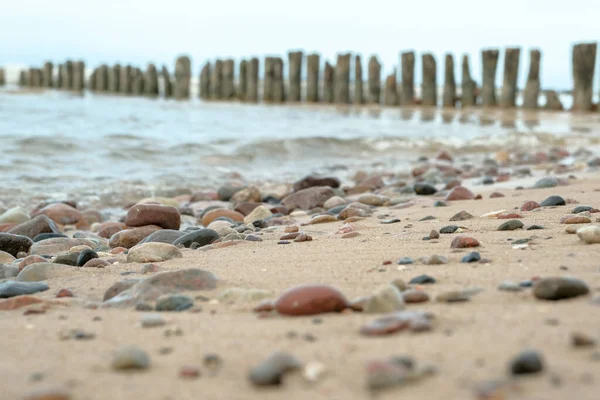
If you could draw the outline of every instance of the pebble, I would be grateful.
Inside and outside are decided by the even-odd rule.
[[[460,212],[456,214],[452,217],[451,216],[450,221],[460,221],[472,219],[475,217],[469,213],[465,211],[460,211]]]
[[[423,257],[420,258],[420,260],[423,264],[428,265],[436,265],[447,264],[449,260],[445,257],[440,255],[435,255],[434,253],[434,255]]]
[[[77,261],[80,253],[78,252],[70,252],[72,253],[62,254],[57,256],[53,261],[54,263],[73,266],[77,266]]]
[[[56,293],[56,298],[63,298],[67,297],[69,298],[74,297],[73,293],[71,290],[64,288],[62,290],[61,288],[57,294]]]
[[[447,203],[443,201],[439,200],[435,202],[434,203],[434,207],[446,207],[447,205]]]
[[[184,366],[180,368],[179,373],[179,377],[186,379],[195,379],[201,376],[201,373],[199,368],[198,367],[190,366]]]
[[[560,223],[563,224],[580,224],[591,223],[591,219],[585,216],[573,215],[569,215],[560,219]]]
[[[429,235],[429,238],[432,239],[437,239],[441,236],[439,234],[436,230],[432,230]]]
[[[494,192],[490,194],[490,198],[502,198],[506,196],[502,193],[498,192]]]
[[[321,214],[323,215],[318,215],[311,218],[307,223],[303,224],[304,225],[313,225],[322,223],[337,222],[338,222],[338,220],[334,215],[326,214]]]
[[[535,224],[530,226],[525,230],[540,230],[544,229],[544,227],[540,225]]]
[[[548,278],[543,278],[536,282],[533,288],[533,293],[536,298],[546,300],[559,300],[572,298],[588,294],[589,292],[589,288],[586,283],[576,278],[562,277],[550,277]]]
[[[259,236],[251,234],[247,234],[245,238],[246,241],[261,242],[264,240]]]
[[[82,268],[104,268],[105,266],[112,265],[106,260],[105,260],[97,258],[93,258],[85,263]]]
[[[534,201],[527,201],[521,206],[520,210],[523,211],[531,211],[537,208],[540,208],[540,204]]]
[[[405,303],[418,303],[425,302],[429,301],[430,297],[429,296],[425,291],[420,290],[416,290],[410,289],[412,290],[407,290],[402,292],[402,295]]]
[[[12,280],[7,280],[9,281],[0,282],[0,298],[8,298],[23,295],[36,293],[48,290],[49,288],[48,284],[44,282],[19,282]]]
[[[462,263],[469,263],[476,262],[481,260],[481,257],[479,253],[477,252],[472,252],[462,257],[461,262]]]
[[[76,266],[81,267],[85,265],[89,260],[96,258],[98,258],[98,255],[94,250],[88,249],[81,251],[78,256],[76,262]]]
[[[60,388],[40,388],[29,392],[24,395],[22,399],[25,400],[70,400],[73,398],[68,391],[64,389]]]
[[[223,365],[223,360],[218,354],[210,353],[205,355],[203,359],[203,363],[204,367],[208,370],[210,375],[214,376],[221,369]]]
[[[273,214],[270,209],[265,206],[261,205],[257,207],[256,207],[252,212],[245,217],[244,218],[244,223],[249,224],[259,220],[264,220],[272,216]]]
[[[155,273],[159,271],[159,269],[158,265],[154,264],[147,264],[143,266],[140,271],[141,274],[146,274]]]
[[[413,264],[413,259],[409,257],[404,257],[400,259],[399,259],[397,263],[399,265],[406,265]]]
[[[149,235],[140,242],[140,244],[147,243],[158,242],[171,244],[185,233],[178,230],[163,229],[154,232]]]
[[[326,372],[326,368],[324,364],[320,362],[316,361],[311,361],[305,365],[302,371],[302,376],[306,382],[310,383],[314,383],[319,381],[323,377]]]
[[[49,279],[74,275],[80,272],[78,269],[67,265],[46,262],[42,263],[38,263],[32,264],[26,267],[17,275],[16,280],[23,282],[30,282],[45,281]]]
[[[331,187],[327,186],[316,186],[297,191],[283,198],[281,203],[289,209],[292,210],[297,209],[310,210],[316,207],[322,207],[327,200],[335,195],[335,193]]]
[[[597,346],[596,345],[596,340],[592,337],[591,336],[581,332],[572,332],[571,335],[571,343],[573,347],[585,347],[589,348]]]
[[[199,244],[199,247],[205,246],[210,244],[219,238],[219,234],[215,231],[211,229],[198,229],[183,235],[172,243],[175,246],[182,245],[188,249],[194,242]]]
[[[523,287],[521,286],[517,283],[509,281],[504,281],[499,284],[497,288],[500,291],[519,292],[523,290]]]
[[[202,215],[201,222],[204,227],[208,227],[213,221],[224,219],[234,222],[244,222],[244,215],[236,211],[225,208],[217,208],[206,212]]]
[[[292,233],[297,232],[299,231],[299,227],[296,225],[290,225],[292,226],[287,226],[284,228],[284,232],[287,233]]]
[[[301,285],[289,289],[282,293],[279,298],[275,301],[274,307],[280,314],[293,316],[304,315],[310,315],[333,312],[340,312],[349,307],[349,302],[340,291],[332,287],[324,285]]]
[[[454,225],[448,225],[450,226],[445,226],[440,229],[439,233],[444,234],[451,234],[458,230],[459,228],[458,226]]]
[[[600,243],[600,227],[596,226],[586,226],[580,228],[576,231],[578,238],[588,244]]]
[[[19,270],[17,266],[6,264],[0,264],[0,279],[4,279],[13,278],[17,276],[19,272]]]
[[[337,207],[343,207],[347,204],[345,200],[342,198],[338,196],[333,196],[325,202],[323,206],[326,210],[330,210]],[[339,213],[339,211],[335,213]]]
[[[357,232],[353,231],[355,232],[349,232],[342,235],[341,238],[345,239],[352,238],[359,236],[360,234],[361,233]]]
[[[528,350],[522,352],[513,358],[510,363],[509,368],[511,374],[514,375],[533,374],[541,372],[544,368],[544,363],[541,354],[536,351],[532,350]]]
[[[409,284],[431,284],[436,283],[436,282],[435,278],[425,274],[412,278],[409,282]]]
[[[447,195],[445,199],[447,201],[467,200],[471,200],[475,198],[475,195],[468,189],[462,186],[455,186]]]
[[[439,302],[451,303],[460,302],[464,302],[469,301],[472,296],[470,291],[459,290],[457,291],[452,291],[444,292],[440,294],[436,297],[436,301]]]
[[[479,241],[474,238],[465,236],[456,236],[452,241],[450,247],[459,249],[462,248],[466,248],[479,247],[480,245]]]
[[[181,222],[180,211],[175,207],[166,205],[148,204],[136,204],[129,209],[126,217],[125,224],[130,227],[140,227],[150,225],[155,225],[165,229],[179,230]]]
[[[415,183],[413,188],[416,194],[419,195],[432,195],[436,193],[437,189],[432,185],[425,183]]]
[[[143,263],[161,262],[175,258],[181,258],[184,256],[176,246],[170,244],[159,242],[152,242],[138,245],[129,250],[127,257],[128,264],[132,262]]]
[[[286,352],[275,352],[266,359],[250,370],[249,375],[249,379],[252,384],[259,386],[265,386],[282,385],[285,374],[301,368],[302,364],[297,358],[290,353]]]
[[[405,308],[405,305],[402,294],[396,286],[391,284],[387,284],[380,288],[371,296],[366,301],[363,306],[363,312],[375,314],[376,313],[384,313],[401,310]]]
[[[166,324],[166,320],[160,315],[156,314],[147,314],[141,317],[140,323],[143,328],[160,327],[165,325]]]
[[[572,211],[573,214],[578,214],[584,212],[590,212],[594,210],[594,208],[590,206],[582,205],[575,207]]]
[[[155,232],[162,229],[161,227],[154,225],[149,225],[140,227],[122,230],[116,233],[110,237],[109,244],[110,248],[122,247],[128,249],[133,247],[150,235]]]
[[[510,220],[503,223],[499,226],[497,230],[500,231],[510,231],[518,229],[522,229],[524,226],[523,222],[519,220]]]
[[[129,346],[124,346],[119,348],[113,353],[112,368],[118,370],[142,370],[147,369],[150,365],[150,357],[146,352],[137,346],[133,345]]]
[[[434,220],[438,219],[434,216],[431,215],[427,216],[426,216],[420,219],[419,221],[423,221]]]
[[[433,318],[433,314],[421,311],[397,311],[383,316],[362,326],[360,332],[362,335],[369,336],[378,336],[391,334],[407,329],[414,332],[420,332],[430,330],[432,329],[431,321]]]
[[[194,300],[190,296],[178,294],[167,294],[161,296],[157,298],[156,303],[156,311],[182,311],[186,310],[190,308],[194,305]]]
[[[391,219],[383,220],[379,223],[384,224],[391,224],[401,222],[401,219],[395,218]]]
[[[0,251],[3,251],[17,258],[18,252],[23,252],[27,253],[32,246],[34,242],[30,238],[25,236],[8,233],[0,233]]]
[[[555,206],[562,206],[566,205],[565,199],[560,196],[555,195],[551,196],[550,196],[540,203],[541,208],[542,207]]]
[[[555,177],[550,176],[548,177],[544,177],[539,180],[534,184],[534,188],[552,188],[558,186],[558,179]]]

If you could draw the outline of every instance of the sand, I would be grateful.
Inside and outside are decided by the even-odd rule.
[[[600,363],[594,349],[574,349],[570,342],[571,332],[580,331],[600,340],[600,307],[589,300],[600,291],[600,245],[586,245],[557,221],[575,206],[571,205],[523,213],[525,226],[541,224],[545,230],[500,232],[496,230],[503,220],[477,218],[456,223],[449,222],[450,217],[463,209],[476,216],[499,209],[513,210],[528,200],[540,201],[554,193],[586,205],[599,206],[600,177],[581,173],[567,186],[545,189],[474,188],[484,199],[452,202],[446,207],[431,207],[436,197],[421,197],[416,205],[403,209],[378,208],[373,216],[353,224],[361,236],[346,240],[335,234],[342,222],[301,227],[315,239],[310,242],[277,245],[281,230],[264,235],[264,242],[242,244],[203,252],[183,249],[183,258],[159,263],[161,272],[196,267],[211,271],[222,280],[215,291],[195,292],[214,300],[228,287],[271,289],[274,298],[286,288],[305,283],[322,283],[337,287],[349,298],[369,295],[380,286],[400,277],[406,281],[425,272],[439,281],[423,288],[432,296],[450,290],[477,287],[485,289],[469,302],[451,304],[429,303],[408,305],[408,309],[431,311],[436,316],[433,331],[420,333],[402,332],[383,337],[370,338],[359,335],[360,326],[378,316],[358,313],[324,314],[314,317],[259,316],[251,310],[256,303],[231,305],[212,301],[196,303],[203,311],[161,314],[169,321],[165,327],[141,328],[139,321],[144,313],[128,309],[84,309],[82,302],[100,302],[105,290],[117,280],[147,276],[139,274],[142,264],[120,264],[101,269],[83,270],[76,276],[49,280],[50,290],[39,294],[41,298],[53,298],[60,288],[68,288],[76,295],[69,306],[53,305],[45,313],[24,315],[25,309],[1,311],[2,353],[0,364],[0,399],[16,399],[36,388],[64,387],[74,399],[313,399],[365,399],[373,396],[365,387],[367,361],[408,354],[422,364],[433,364],[438,370],[434,376],[379,392],[378,399],[475,399],[475,387],[485,381],[509,379],[508,364],[515,354],[530,347],[542,353],[546,364],[543,373],[518,379],[493,399],[598,399]],[[250,369],[276,350],[288,350],[303,362],[317,361],[325,365],[326,373],[315,383],[306,383],[298,372],[287,375],[282,386],[264,389],[252,386],[247,377]],[[529,289],[519,293],[499,292],[496,285],[505,280],[522,281],[537,276],[574,276],[587,282],[593,294],[556,303],[535,299]],[[421,240],[431,231],[452,224],[465,226],[482,245],[477,249],[490,263],[461,264],[459,259],[470,250],[453,251],[449,244],[457,234],[443,235],[436,241]],[[142,372],[125,373],[110,369],[111,354],[119,345],[137,344],[151,355],[151,368]],[[451,261],[445,265],[396,265],[397,259],[408,256],[414,259],[433,254],[445,255]],[[225,362],[216,376],[208,376],[202,364],[204,355],[216,352]],[[59,340],[60,331],[78,328],[97,335],[91,340]],[[204,372],[199,379],[183,379],[177,375],[182,366],[197,366]],[[526,249],[513,249],[509,239],[533,238]],[[383,214],[403,219],[400,223],[385,225],[376,217]],[[167,337],[164,331],[180,327],[184,335]],[[488,198],[493,190],[506,194],[505,198]],[[159,354],[164,347],[172,348],[171,354]],[[418,221],[428,215],[436,216],[436,220]],[[44,379],[36,381],[31,377],[41,373]],[[316,340],[306,340],[305,334],[312,334]]]

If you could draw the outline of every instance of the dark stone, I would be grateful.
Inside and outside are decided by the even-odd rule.
[[[80,252],[72,252],[74,253],[70,253],[59,255],[57,256],[53,262],[57,264],[62,264],[72,266],[77,266],[77,261],[79,257]]]
[[[48,239],[55,238],[65,238],[68,236],[60,233],[43,233],[36,235],[33,239],[33,243]]]
[[[576,207],[572,210],[573,215],[574,214],[576,214],[593,210],[593,207],[584,205],[581,205]]]
[[[566,205],[566,204],[565,200],[560,196],[554,195],[547,198],[539,204],[543,207],[550,206],[562,206]]]
[[[498,231],[510,231],[518,229],[522,229],[524,225],[522,221],[518,220],[510,220],[505,222],[498,227]]]
[[[300,190],[312,187],[319,186],[328,186],[334,188],[338,188],[340,185],[340,180],[334,177],[323,177],[316,175],[309,175],[294,183],[293,187],[293,191],[296,192]]]
[[[465,211],[460,211],[460,212],[456,214],[452,217],[450,219],[451,222],[456,221],[460,221],[472,219],[475,217],[469,213]]]
[[[21,295],[32,294],[39,292],[48,290],[49,288],[48,284],[44,282],[20,282],[12,280],[7,281],[0,283],[0,298],[8,298]]]
[[[151,234],[139,243],[141,244],[143,243],[158,242],[171,244],[185,234],[183,232],[176,230],[166,229],[156,231]]]
[[[337,206],[327,210],[327,214],[335,215],[339,214],[342,210],[346,208],[347,205],[346,204],[342,204],[344,205]]]
[[[419,220],[420,221],[425,221],[438,219],[435,217],[430,215],[425,217],[424,217]]]
[[[440,229],[439,232],[439,233],[444,234],[451,234],[455,232],[455,231],[459,229],[459,227],[455,225],[448,225],[450,226],[445,226]]]
[[[535,283],[533,293],[536,298],[546,300],[559,300],[572,298],[588,294],[590,289],[586,283],[578,279],[566,277],[550,277],[548,278],[544,278]]]
[[[28,221],[16,226],[9,231],[9,233],[19,235],[26,236],[33,239],[39,234],[48,233],[53,233],[57,234],[61,232],[55,223],[55,222],[45,215],[37,215],[37,216]]]
[[[414,190],[417,195],[432,195],[436,193],[437,189],[432,185],[425,183],[415,183],[414,186]]]
[[[283,382],[283,378],[286,373],[300,368],[302,365],[292,354],[285,352],[278,352],[273,354],[252,369],[249,374],[249,381],[255,385],[266,386],[281,385]]]
[[[220,201],[229,201],[233,195],[242,189],[244,188],[240,186],[225,185],[225,186],[220,187],[217,191],[218,196]]]
[[[510,371],[512,375],[532,374],[541,372],[544,368],[543,364],[543,359],[541,355],[537,352],[532,350],[527,350],[529,351],[524,351],[516,356],[510,363]]]
[[[470,263],[479,261],[481,258],[480,254],[477,252],[471,252],[463,257],[461,260],[462,263]]]
[[[412,278],[409,282],[409,284],[432,284],[436,282],[435,278],[425,274]]]
[[[404,265],[413,264],[413,259],[409,257],[404,257],[400,259],[399,259],[397,263],[398,264],[400,265]]]
[[[127,280],[120,281],[115,283],[105,291],[103,301],[107,301],[116,296],[122,292],[130,288],[141,280],[137,279],[125,279]]]
[[[434,203],[434,207],[443,207],[447,206],[447,203],[443,201],[439,200],[438,200]]]
[[[491,177],[484,177],[483,181],[481,182],[485,185],[490,185],[494,184],[494,179]]]
[[[32,245],[33,245],[33,241],[29,237],[10,233],[0,233],[0,250],[8,253],[17,258],[18,252],[23,252],[27,253]]]
[[[96,258],[98,258],[98,254],[93,250],[89,249],[85,249],[79,253],[78,257],[76,261],[76,266],[81,267],[85,265],[89,260]]]
[[[176,246],[181,244],[188,248],[195,242],[199,244],[200,247],[211,244],[220,237],[217,232],[211,229],[199,229],[185,234],[174,241],[172,244]]]
[[[191,308],[194,304],[194,300],[189,296],[177,294],[171,295],[165,295],[158,298],[156,304],[156,311],[182,311]]]
[[[539,230],[544,229],[543,226],[539,225],[532,225],[528,227],[527,230]]]

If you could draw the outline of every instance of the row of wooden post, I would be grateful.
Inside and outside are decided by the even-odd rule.
[[[383,104],[389,106],[407,105],[438,106],[437,62],[432,53],[426,53],[421,56],[422,75],[421,98],[416,99],[414,79],[416,55],[411,51],[401,53],[401,73],[395,70],[382,81],[381,76],[382,67],[376,56],[371,56],[367,64],[367,80],[364,88],[362,60],[358,54],[354,57],[349,53],[338,54],[335,66],[326,61],[321,75],[321,58],[319,54],[309,54],[305,57],[302,51],[288,52],[287,81],[282,57],[266,57],[264,61],[262,83],[259,76],[259,59],[255,57],[239,62],[236,78],[235,61],[230,59],[203,64],[199,78],[199,96],[206,101],[232,101],[276,103],[293,102],[348,104]],[[101,65],[93,70],[86,86],[85,77],[85,65],[83,61],[68,61],[58,66],[58,73],[54,77],[53,64],[47,61],[42,68],[30,68],[20,73],[19,85],[29,87],[52,88],[83,91],[85,87],[94,92],[185,99],[190,98],[191,60],[186,55],[176,59],[174,80],[165,66],[159,74],[155,64],[149,64],[145,71],[129,65]],[[441,105],[445,107],[470,107],[475,106],[511,108],[516,107],[518,74],[521,55],[521,48],[506,48],[504,55],[503,81],[498,99],[495,85],[499,52],[496,48],[481,51],[482,67],[482,85],[478,87],[470,72],[469,56],[463,55],[461,67],[461,88],[459,97],[454,74],[454,56],[446,54],[444,60],[444,78]],[[592,101],[597,43],[578,43],[572,48],[573,98],[573,109],[588,111],[595,107]],[[522,92],[523,108],[538,109],[541,90],[540,75],[541,52],[533,48],[529,53],[530,64],[525,88]],[[563,107],[555,91],[547,90],[545,108],[560,111]],[[0,84],[5,83],[4,71],[0,69]],[[351,66],[354,71],[352,96],[351,91]]]

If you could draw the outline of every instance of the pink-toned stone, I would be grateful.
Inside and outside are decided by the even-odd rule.
[[[103,218],[102,214],[98,211],[93,209],[87,209],[82,212],[84,218],[88,225],[91,225],[95,223],[99,223],[103,222]]]
[[[300,190],[287,196],[282,200],[282,204],[291,210],[299,208],[299,209],[308,210],[318,207],[322,207],[325,202],[330,198],[334,196],[334,192],[332,188],[328,186],[318,186]]]
[[[96,258],[92,259],[91,259],[84,264],[82,268],[103,268],[111,264],[107,261],[102,259]]]
[[[74,297],[74,296],[71,290],[63,288],[64,289],[60,289],[56,296],[57,298],[70,297]]]
[[[405,303],[420,303],[429,301],[430,297],[429,296],[425,291],[419,290],[409,290],[402,292],[402,295]]]
[[[497,219],[519,219],[524,217],[517,213],[503,213],[499,215],[498,215]]]
[[[239,222],[243,222],[244,218],[244,215],[236,211],[231,210],[223,208],[218,208],[220,209],[215,209],[208,212],[203,216],[201,222],[203,226],[207,226],[216,219],[220,217],[225,217],[230,218],[234,221]]]
[[[435,160],[443,160],[451,162],[453,162],[453,158],[450,153],[446,150],[442,150],[440,151],[439,151],[435,158],[437,159]]]
[[[53,203],[43,208],[37,213],[33,216],[40,214],[45,215],[55,222],[62,225],[69,225],[76,224],[80,221],[85,219],[83,215],[80,211],[69,205],[62,203]]]
[[[462,186],[456,186],[448,193],[446,197],[446,201],[469,200],[475,199],[475,195],[468,189]]]
[[[281,240],[291,240],[295,239],[300,235],[303,233],[297,231],[295,232],[289,233],[284,235],[279,238]]]
[[[32,239],[39,234],[44,233],[60,233],[60,230],[57,226],[55,222],[45,215],[38,215],[28,221],[16,226],[9,230],[9,234],[10,233],[26,236]]]
[[[16,309],[34,304],[42,303],[46,300],[44,300],[35,296],[29,295],[22,295],[14,297],[0,300],[0,311],[7,311]]]
[[[24,269],[27,266],[35,263],[48,262],[48,260],[38,255],[29,255],[20,262],[18,266],[19,270],[20,271]]]
[[[523,211],[531,211],[537,208],[541,208],[540,204],[534,201],[527,201],[522,205],[520,210]]]
[[[360,233],[355,231],[354,232],[350,232],[346,233],[341,236],[342,239],[347,239],[356,237],[360,235]]]
[[[280,314],[293,316],[304,315],[310,315],[334,312],[340,312],[349,307],[349,302],[340,291],[332,287],[324,285],[303,285],[291,288],[282,293],[275,303],[275,308]]]
[[[0,223],[0,232],[8,232],[15,227],[19,225],[15,223]]]
[[[263,205],[263,203],[259,202],[244,202],[236,205],[235,210],[237,212],[245,216],[249,215],[255,208],[261,205]]]
[[[153,225],[149,225],[140,227],[128,229],[118,232],[110,238],[109,242],[109,246],[112,248],[118,247],[131,248],[137,244],[150,234],[163,228]]]
[[[498,192],[493,192],[490,196],[490,198],[501,198],[506,196],[502,193]]]
[[[128,227],[140,227],[150,225],[155,225],[165,229],[179,230],[181,222],[181,219],[179,211],[176,207],[170,206],[150,204],[136,204],[128,210],[127,217],[125,222]]]
[[[591,223],[591,219],[585,216],[575,215],[568,215],[563,217],[562,217],[560,221],[561,224],[580,224]]]
[[[445,190],[449,190],[453,189],[453,188],[461,185],[461,181],[457,180],[452,180],[445,185],[443,189]]]
[[[290,226],[286,226],[284,230],[285,233],[292,233],[297,232],[299,231],[299,227],[296,225],[292,225]]]
[[[119,232],[127,228],[126,224],[119,222],[104,222],[98,226],[98,236],[108,239],[118,232]]]
[[[110,254],[120,254],[126,251],[127,249],[123,247],[116,247],[112,249],[111,248]]]
[[[459,236],[455,237],[451,243],[451,248],[469,248],[476,247],[480,246],[480,245],[479,241],[474,238],[466,236]]]

